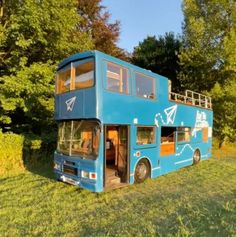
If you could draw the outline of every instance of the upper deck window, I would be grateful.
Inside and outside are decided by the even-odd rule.
[[[57,75],[56,88],[56,93],[59,94],[70,91],[78,89],[82,89],[92,87],[94,84],[94,60],[90,59],[73,63],[59,71]]]
[[[71,79],[71,68],[67,68],[67,69],[62,70],[58,73],[57,78],[57,93],[63,93],[69,91],[70,91]]]
[[[154,78],[152,78],[140,73],[135,73],[136,89],[136,94],[137,96],[149,99],[154,99],[156,97],[155,90],[155,83]]]
[[[94,85],[94,63],[93,61],[89,61],[89,62],[82,64],[78,65],[75,70],[75,89],[79,89],[91,87]]]
[[[107,65],[106,75],[107,79],[107,89],[113,91],[127,94],[129,92],[128,85],[128,71],[127,69],[115,64],[108,62]]]

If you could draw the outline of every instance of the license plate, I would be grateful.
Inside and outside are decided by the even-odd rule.
[[[78,185],[79,183],[79,181],[74,180],[70,178],[63,176],[61,176],[62,181],[73,185]]]

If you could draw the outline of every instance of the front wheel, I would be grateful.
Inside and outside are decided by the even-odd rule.
[[[135,171],[134,177],[135,181],[135,183],[141,183],[145,180],[150,177],[150,167],[149,163],[147,159],[141,159],[136,166]]]
[[[195,150],[195,151],[193,155],[193,165],[195,165],[199,163],[201,158],[200,150],[199,149]]]

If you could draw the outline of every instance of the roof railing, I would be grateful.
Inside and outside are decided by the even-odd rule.
[[[185,93],[185,95],[183,95],[172,92],[169,93],[170,99],[171,100],[182,103],[190,105],[197,106],[209,109],[212,109],[212,106],[211,97],[189,90],[186,90]]]

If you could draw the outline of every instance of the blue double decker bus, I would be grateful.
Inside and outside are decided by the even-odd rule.
[[[171,92],[171,84],[167,78],[105,54],[98,51],[89,51],[82,53],[78,53],[67,58],[59,65],[56,77],[55,116],[58,126],[58,142],[54,157],[54,171],[57,179],[95,192],[99,192],[141,182],[148,178],[154,178],[189,165],[195,164],[211,157],[213,115],[211,98],[207,96],[188,90],[182,95]]]

